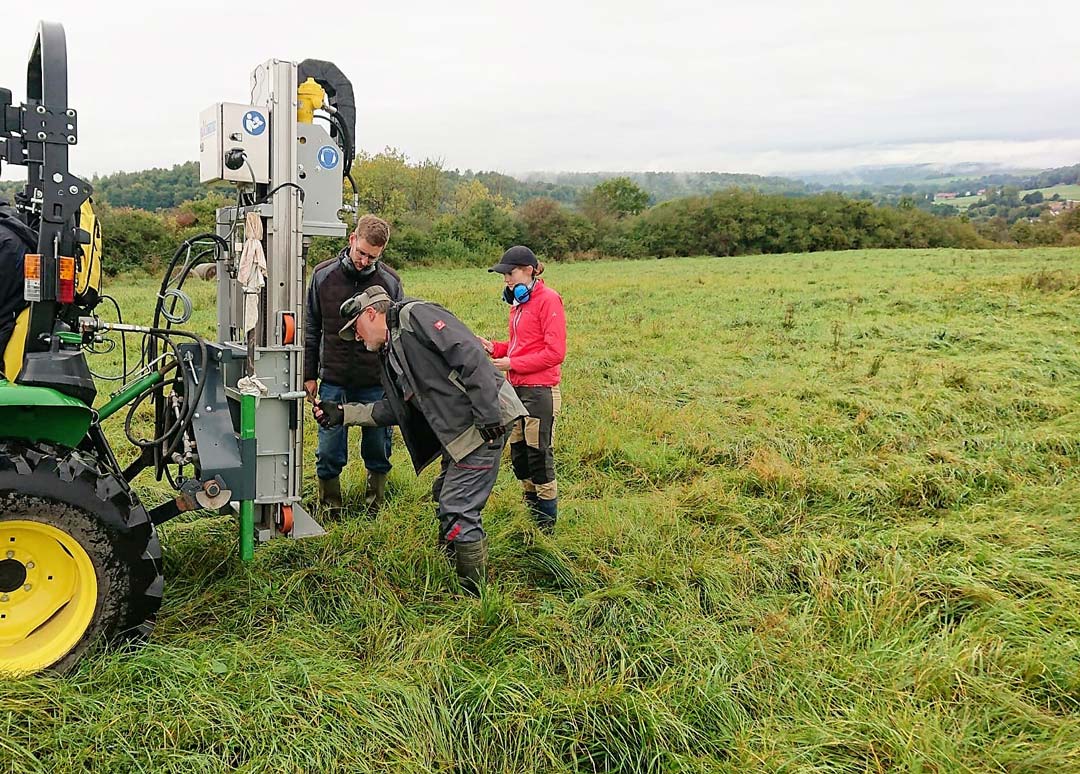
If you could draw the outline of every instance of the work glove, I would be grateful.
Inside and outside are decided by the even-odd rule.
[[[479,433],[485,442],[490,443],[503,436],[506,431],[504,425],[497,423],[478,426]]]
[[[314,405],[312,409],[313,417],[320,426],[324,428],[329,428],[343,425],[344,421],[344,412],[342,406],[332,401],[323,400]]]

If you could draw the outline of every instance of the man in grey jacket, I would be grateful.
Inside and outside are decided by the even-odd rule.
[[[394,302],[383,287],[375,285],[345,301],[340,311],[347,323],[340,329],[341,338],[362,340],[369,351],[378,352],[385,398],[373,403],[341,403],[323,399],[312,409],[320,426],[399,427],[417,473],[441,456],[442,469],[433,486],[439,522],[439,544],[453,561],[463,588],[475,594],[486,572],[487,543],[480,516],[497,478],[507,425],[528,414],[512,387],[492,364],[474,334],[450,312],[437,304],[415,299]]]

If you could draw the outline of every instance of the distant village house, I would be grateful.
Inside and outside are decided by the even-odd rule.
[[[1075,209],[1080,207],[1080,200],[1066,200],[1062,201],[1051,201],[1047,202],[1047,212],[1054,216],[1061,214],[1063,212]]]

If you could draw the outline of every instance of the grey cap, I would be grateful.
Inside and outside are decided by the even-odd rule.
[[[391,302],[392,300],[385,289],[379,285],[372,285],[364,291],[353,296],[342,303],[340,307],[340,314],[349,321],[339,330],[339,336],[343,339],[349,341],[355,341],[355,322],[362,312],[374,304],[383,301]]]

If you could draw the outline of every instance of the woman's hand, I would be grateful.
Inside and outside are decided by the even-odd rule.
[[[494,346],[493,342],[484,338],[478,335],[477,338],[483,348],[488,355],[492,355],[494,350]]]
[[[500,358],[496,358],[492,360],[492,364],[500,371],[507,371],[511,370],[511,363],[509,357],[502,357]]]

